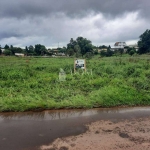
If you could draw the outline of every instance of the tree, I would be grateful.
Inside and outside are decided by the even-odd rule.
[[[72,37],[70,40],[70,43],[67,44],[67,49],[74,49],[74,46],[78,43],[74,40],[73,39]]]
[[[150,30],[147,29],[142,35],[141,34],[139,38],[141,39],[138,41],[139,50],[138,51],[139,54],[142,54],[150,52]]]
[[[28,55],[34,55],[35,54],[34,49],[34,48],[31,44],[28,48]]]
[[[14,47],[11,45],[9,49],[11,51],[12,55],[15,55]]]
[[[106,55],[107,57],[111,57],[113,55],[113,51],[111,49],[110,44],[107,49]]]
[[[3,54],[7,56],[12,55],[12,54],[11,50],[5,49],[3,53]]]
[[[121,48],[117,50],[119,51],[119,52],[122,57],[123,52],[124,54],[124,50],[125,49]]]
[[[41,45],[41,50],[40,48],[41,52],[41,56],[42,55],[46,54],[47,50],[46,52],[46,47],[43,45]]]
[[[13,45],[11,45],[10,48],[13,49]]]
[[[95,55],[98,55],[98,51],[97,48],[94,52]]]
[[[85,55],[86,58],[91,59],[93,55],[93,53],[89,52],[88,51]]]
[[[66,49],[67,51],[66,47],[64,47],[60,49],[61,54],[62,53],[66,53]]]
[[[103,51],[100,51],[100,55],[103,57],[107,55],[107,52],[105,50],[101,50]]]
[[[91,41],[86,39],[87,38],[80,37],[79,36],[76,40],[79,46],[80,46],[82,56],[83,58],[83,54],[84,55],[88,52],[89,52],[93,53],[93,49],[92,42]]]
[[[114,54],[112,50],[108,49],[107,48],[106,56],[109,57],[110,57]]]
[[[131,56],[136,52],[133,50],[132,49],[129,53],[130,56],[131,54]]]
[[[110,48],[108,48],[107,51],[103,50],[100,51],[100,54],[102,57],[107,56],[105,57],[110,57],[114,54],[113,50],[112,52]]]
[[[76,57],[79,57],[81,52],[80,46],[79,45],[75,45],[74,47],[74,51],[76,55]]]
[[[79,55],[79,52],[82,56],[84,55],[88,52],[89,52],[93,53],[93,49],[92,42],[91,41],[86,39],[87,38],[79,37],[75,40],[72,39],[74,38],[71,38],[70,43],[67,44],[67,52],[71,53],[71,54],[75,53],[73,54]]]
[[[23,52],[22,48],[18,47],[12,47],[14,48],[10,49],[13,55],[16,53],[23,53]]]
[[[67,49],[67,53],[69,56],[73,56],[74,54],[74,50],[70,48],[71,49]]]
[[[9,49],[9,46],[6,44],[4,48],[5,49]]]
[[[25,48],[25,53],[27,56],[29,51],[27,45]]]
[[[37,56],[38,55],[42,55],[46,54],[47,51],[45,46],[40,44],[36,44],[38,45],[35,45],[35,50],[34,50]]]
[[[104,45],[98,47],[101,49],[107,49],[108,47]]]
[[[127,52],[129,55],[129,53],[132,49],[132,47],[127,46],[123,48],[127,49],[126,50],[126,54]]]
[[[111,57],[114,53],[111,49],[110,44],[107,48],[107,50],[102,50],[101,49],[100,54],[102,57],[106,56],[107,57]]]
[[[119,56],[119,52],[118,49],[115,49],[114,52],[114,54],[116,57]]]
[[[136,49],[133,47],[126,47],[127,51],[125,52],[132,56],[135,52],[136,54]]]

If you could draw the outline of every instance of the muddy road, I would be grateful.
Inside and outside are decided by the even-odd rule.
[[[53,147],[56,149],[60,149],[63,144],[65,143],[68,149],[78,149],[75,146],[79,145],[84,146],[76,140],[74,140],[78,143],[71,143],[72,147],[68,144],[70,139],[65,138],[68,142],[62,142],[63,137],[77,138],[85,144],[88,139],[85,138],[81,139],[79,138],[86,137],[91,137],[89,140],[96,138],[95,135],[98,136],[103,135],[104,131],[111,130],[110,134],[114,134],[113,130],[118,126],[120,127],[122,125],[122,129],[119,130],[117,135],[124,136],[131,136],[131,134],[124,132],[130,128],[125,129],[123,121],[127,121],[129,125],[132,125],[131,129],[132,128],[136,127],[132,124],[134,120],[138,120],[142,118],[144,119],[150,117],[150,107],[142,107],[138,108],[123,108],[103,109],[81,110],[70,110],[48,111],[39,112],[11,113],[0,113],[0,150],[29,150],[48,149],[49,144],[53,142]],[[144,126],[148,128],[148,120],[139,126]],[[105,135],[104,136],[107,141],[109,139]],[[92,124],[86,127],[85,124]],[[111,141],[114,142],[115,148],[116,144],[115,141]],[[123,124],[117,125],[117,123],[122,123]],[[97,137],[97,141],[99,141],[99,137]],[[121,139],[127,139],[126,137]],[[104,140],[102,143],[106,143]],[[134,132],[137,131],[133,129]],[[89,141],[89,143],[93,141]],[[87,147],[84,148],[88,149]],[[77,137],[82,136],[83,137]],[[130,145],[130,143],[127,144]]]

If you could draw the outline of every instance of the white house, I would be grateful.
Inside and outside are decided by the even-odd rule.
[[[22,53],[15,53],[15,56],[22,57],[26,56]]]
[[[120,49],[124,49],[124,51],[125,51],[124,47],[127,46],[126,42],[117,42],[113,45],[115,46],[110,48],[112,49],[110,50],[114,51]]]
[[[123,48],[126,46],[127,46],[125,42],[116,42],[114,45],[114,47],[118,49]]]

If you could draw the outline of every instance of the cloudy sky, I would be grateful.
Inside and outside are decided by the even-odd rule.
[[[5,44],[23,47],[31,45],[39,44],[43,44],[47,47],[57,47],[59,42],[59,46],[65,46],[70,41],[70,37],[76,39],[79,35],[92,41],[93,44],[97,46],[105,44],[111,46],[117,41],[124,41],[128,44],[135,44],[140,36],[146,29],[150,29],[150,0],[0,0],[0,45],[3,47]]]

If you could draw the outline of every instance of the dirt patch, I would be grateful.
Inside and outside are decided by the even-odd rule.
[[[90,150],[136,150],[150,150],[150,118],[141,118],[139,119],[127,120],[123,120],[119,122],[103,121],[99,121],[92,123],[88,126],[87,124],[88,130],[86,133],[78,135],[79,136],[74,136],[63,138],[59,138],[49,145],[45,145],[41,146],[41,150],[53,150],[51,149],[60,150],[85,150],[83,149]]]

